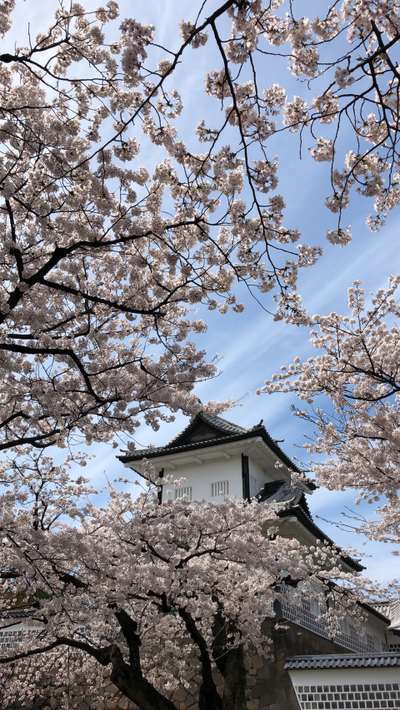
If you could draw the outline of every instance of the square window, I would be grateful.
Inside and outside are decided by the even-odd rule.
[[[183,487],[179,487],[175,488],[175,500],[181,499],[185,499],[190,502],[192,501],[192,487],[190,486],[181,486]]]
[[[213,497],[228,496],[229,494],[229,480],[224,480],[226,481],[219,481],[211,483],[211,496]]]

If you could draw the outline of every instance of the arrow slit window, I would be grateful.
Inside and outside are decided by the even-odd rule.
[[[211,483],[211,497],[228,496],[229,494],[229,480],[225,480],[223,481],[219,481]]]
[[[192,487],[190,486],[185,486],[181,487],[177,487],[175,490],[175,500],[184,498],[185,499],[189,501],[192,501]]]

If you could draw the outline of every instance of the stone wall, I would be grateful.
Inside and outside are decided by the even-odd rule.
[[[284,669],[287,658],[294,655],[307,654],[343,653],[343,648],[332,642],[294,624],[286,624],[280,629],[271,629],[270,623],[265,623],[265,632],[273,637],[273,646],[271,650],[272,659],[265,659],[255,655],[246,658],[247,673],[246,684],[246,710],[299,710],[299,708],[289,675]]]

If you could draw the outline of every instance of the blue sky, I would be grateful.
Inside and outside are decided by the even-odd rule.
[[[284,195],[287,206],[286,223],[301,230],[302,242],[321,244],[325,252],[316,266],[303,270],[300,279],[300,289],[306,306],[313,313],[324,313],[334,310],[346,310],[346,290],[355,278],[362,280],[369,292],[383,285],[389,274],[398,269],[400,214],[393,214],[384,228],[377,234],[370,233],[363,221],[372,207],[365,198],[355,197],[344,222],[353,226],[353,242],[345,248],[329,245],[325,239],[326,230],[334,226],[334,218],[324,206],[324,199],[329,193],[328,173],[324,164],[315,163],[304,149],[302,161],[298,157],[298,138],[285,134],[271,146],[271,157],[279,153],[280,166],[278,191]],[[273,437],[283,441],[282,448],[292,457],[303,458],[299,448],[304,438],[304,425],[293,417],[288,409],[293,399],[287,395],[257,396],[255,391],[274,371],[297,355],[306,356],[310,352],[306,329],[274,321],[244,293],[246,308],[243,314],[220,315],[207,312],[208,332],[197,341],[211,358],[218,357],[220,373],[213,381],[199,385],[197,391],[200,399],[233,399],[237,403],[227,414],[228,418],[244,426],[255,425],[261,418]],[[177,75],[178,88],[182,91],[184,102],[189,108],[180,121],[180,128],[186,138],[190,138],[193,128],[201,118],[210,118],[215,107],[203,94],[204,74],[207,68],[219,68],[214,52],[207,46],[197,51],[192,60],[184,64]],[[122,16],[133,16],[140,21],[157,24],[157,41],[173,48],[178,42],[176,29],[180,19],[193,19],[200,3],[189,0],[148,0],[144,3],[122,0],[120,4]],[[356,546],[371,559],[365,559],[369,574],[383,580],[394,576],[393,558],[388,546],[373,544],[323,523],[323,528],[342,545]],[[98,445],[91,448],[94,458],[87,471],[98,486],[126,471],[115,457],[116,451],[109,445]],[[40,3],[17,0],[18,41],[22,41],[22,29],[30,19],[33,34],[46,23],[57,7],[56,0],[44,0]],[[331,520],[339,520],[342,510],[354,503],[354,493],[333,493],[321,489],[314,493],[310,502],[313,514]],[[138,447],[165,442],[184,426],[187,420],[179,415],[175,422],[154,432],[143,427],[136,433]],[[289,93],[302,94],[303,87],[286,73],[284,64],[275,64],[269,80],[269,67],[265,67],[265,83],[283,82]],[[143,160],[153,163],[157,158],[153,149],[146,145]],[[316,12],[319,2],[309,2],[310,13]],[[87,9],[95,8],[97,4],[87,0],[82,3]],[[311,140],[305,139],[305,148],[311,146]]]

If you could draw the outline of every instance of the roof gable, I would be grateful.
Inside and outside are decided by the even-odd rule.
[[[177,436],[168,443],[165,448],[171,448],[188,444],[224,438],[228,435],[245,433],[247,430],[220,417],[213,415],[208,415],[203,412],[199,412],[190,422],[188,426]]]

